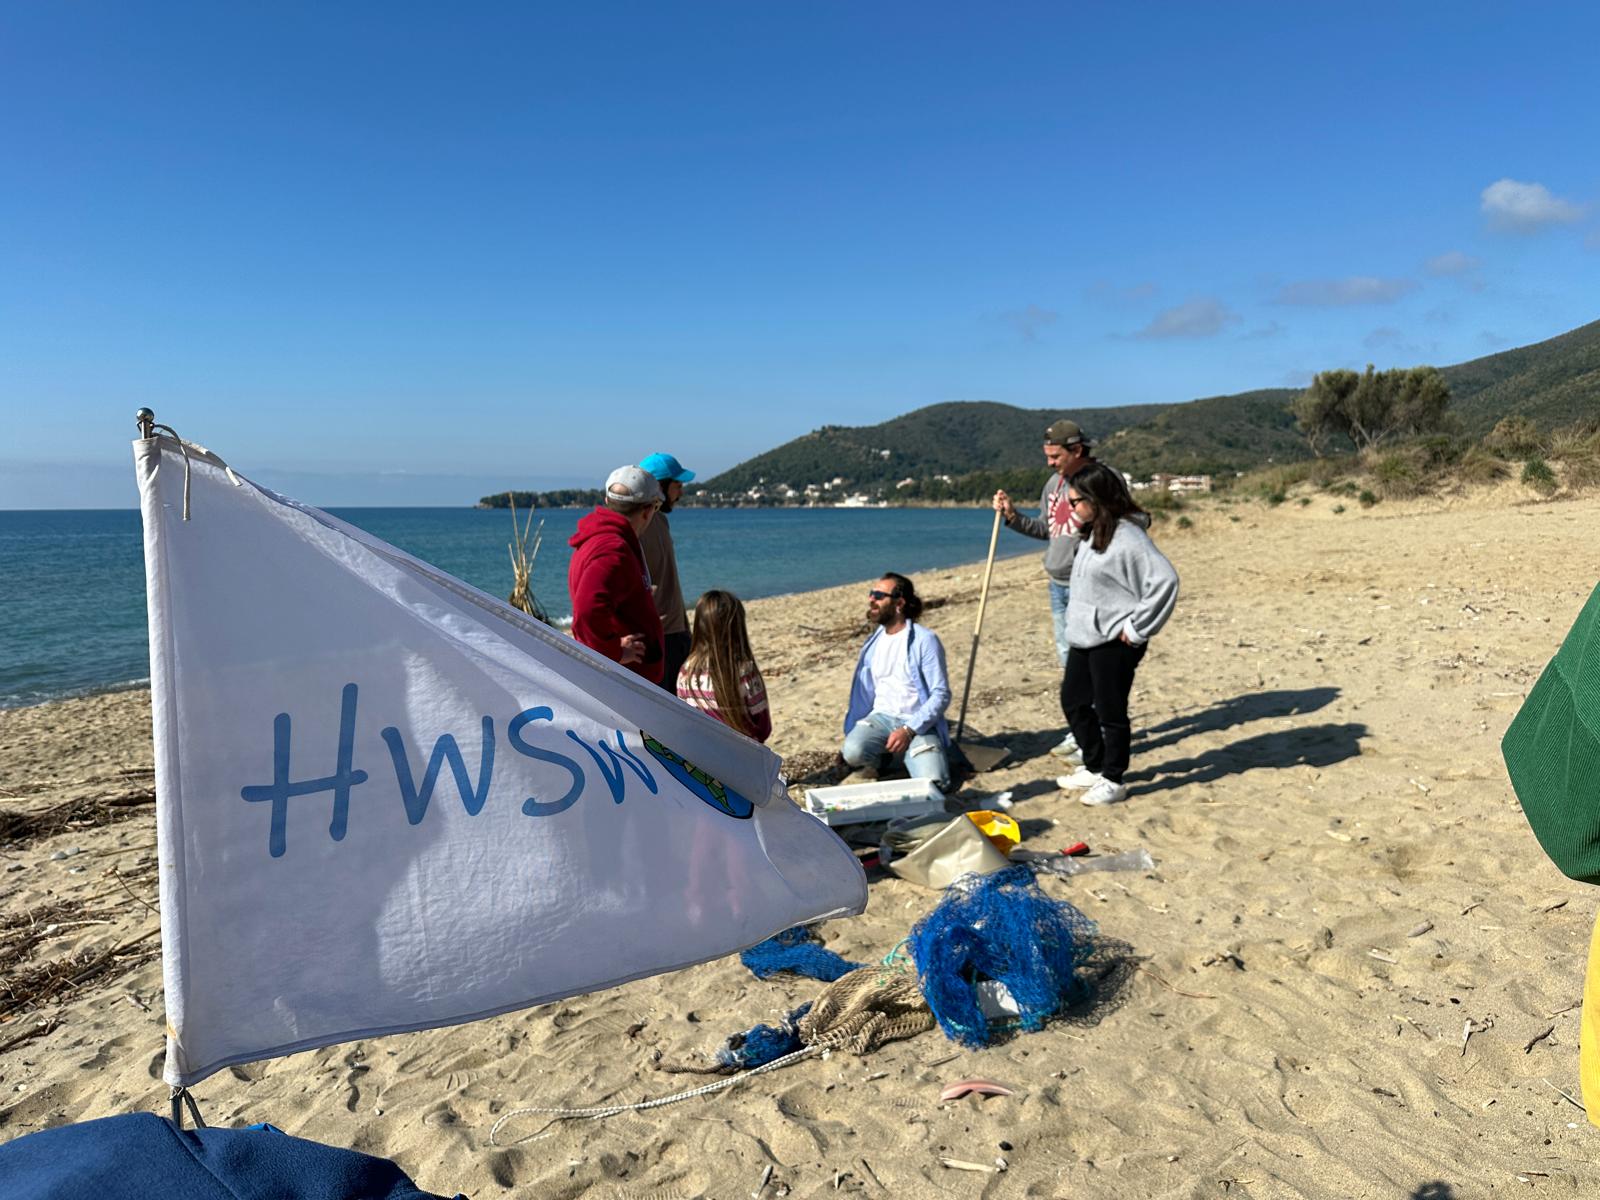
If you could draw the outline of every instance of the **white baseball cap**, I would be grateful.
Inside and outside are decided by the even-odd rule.
[[[642,504],[660,501],[663,497],[659,482],[653,475],[636,465],[627,465],[615,469],[607,479],[605,489],[608,499],[630,504]]]

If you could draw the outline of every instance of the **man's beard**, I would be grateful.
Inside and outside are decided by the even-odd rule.
[[[894,622],[897,617],[897,608],[892,604],[887,604],[875,610],[869,610],[869,623],[880,626],[886,626]]]

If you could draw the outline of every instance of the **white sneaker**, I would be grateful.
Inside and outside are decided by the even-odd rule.
[[[1069,758],[1079,754],[1079,746],[1071,732],[1068,732],[1060,743],[1050,749],[1050,753],[1058,757]]]
[[[1064,790],[1085,789],[1090,788],[1104,781],[1102,776],[1080,765],[1078,769],[1071,774],[1058,777],[1056,781],[1058,788]]]
[[[1123,785],[1106,779],[1102,779],[1079,797],[1080,803],[1090,806],[1105,806],[1124,801],[1127,796],[1127,788]]]

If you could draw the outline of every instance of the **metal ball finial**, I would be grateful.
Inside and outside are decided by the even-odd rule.
[[[147,439],[153,435],[153,428],[155,421],[155,415],[152,409],[146,408],[140,408],[136,414],[136,420],[141,432],[141,436]]]

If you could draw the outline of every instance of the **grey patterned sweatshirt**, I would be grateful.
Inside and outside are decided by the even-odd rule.
[[[1071,647],[1086,649],[1112,642],[1125,634],[1132,644],[1144,643],[1162,628],[1174,610],[1180,584],[1175,569],[1136,521],[1124,517],[1103,553],[1095,551],[1087,537],[1079,540],[1067,612],[1067,640]]]

